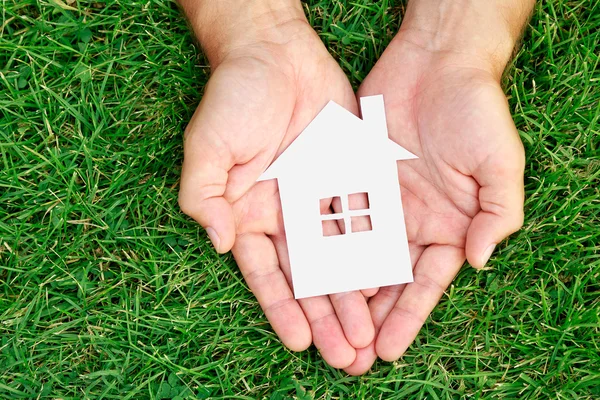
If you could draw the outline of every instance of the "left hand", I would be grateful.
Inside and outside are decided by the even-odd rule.
[[[351,374],[360,374],[368,370],[377,357],[390,361],[398,359],[411,343],[466,259],[476,268],[483,268],[497,243],[521,227],[523,220],[524,187],[523,183],[524,151],[499,82],[499,77],[489,65],[477,58],[453,53],[433,53],[415,43],[407,33],[401,33],[395,38],[359,89],[359,96],[383,94],[385,103],[390,138],[417,155],[420,159],[397,162],[414,276],[414,283],[381,288],[378,294],[369,301],[369,306],[378,335],[371,345],[357,351],[357,359],[346,371]]]

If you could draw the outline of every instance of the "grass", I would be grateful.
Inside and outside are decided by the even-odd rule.
[[[293,354],[282,348],[230,257],[215,255],[203,231],[179,211],[176,202],[182,150],[182,131],[201,96],[209,71],[173,1],[131,1],[1,0],[0,21],[0,398],[237,398],[242,399],[383,398],[600,398],[600,57],[600,4],[597,0],[549,1],[538,5],[520,50],[505,77],[506,93],[527,152],[525,227],[499,247],[488,270],[478,273],[465,266],[405,356],[396,363],[376,362],[370,374],[355,378],[328,367],[314,350]],[[397,30],[404,7],[399,1],[310,1],[305,4],[309,19],[357,87]]]

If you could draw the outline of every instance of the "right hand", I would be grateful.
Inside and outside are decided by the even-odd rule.
[[[245,12],[234,11],[230,16],[222,18],[223,24],[213,29],[210,36],[198,34],[211,62],[212,74],[202,99],[185,132],[183,165],[179,202],[182,210],[203,225],[219,254],[231,250],[248,285],[255,295],[275,331],[286,346],[295,351],[305,350],[313,342],[330,365],[337,368],[345,368],[354,362],[357,348],[366,347],[374,338],[374,329],[365,296],[375,293],[355,292],[295,300],[291,288],[291,279],[277,185],[275,181],[255,182],[270,164],[301,132],[331,99],[356,114],[357,104],[352,88],[343,72],[305,19],[299,1],[282,8],[281,3],[258,12],[253,9],[258,2],[244,3]],[[220,39],[218,45],[205,42],[212,37]],[[197,33],[208,26],[197,21]]]

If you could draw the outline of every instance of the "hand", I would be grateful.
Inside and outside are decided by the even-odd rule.
[[[289,145],[331,99],[356,113],[357,105],[353,91],[346,77],[307,22],[299,2],[278,2],[275,7],[267,1],[242,2],[229,14],[226,6],[237,2],[181,2],[193,23],[195,14],[220,24],[206,33],[207,23],[198,22],[196,31],[211,63],[212,74],[201,102],[185,132],[184,157],[179,201],[183,211],[198,221],[206,230],[217,251],[223,253],[231,249],[247,283],[257,298],[273,328],[286,346],[295,351],[305,350],[313,341],[326,361],[334,367],[342,368],[352,364],[356,355],[355,348],[366,347],[374,339],[374,329],[365,297],[360,291],[295,301],[293,295],[277,185],[275,181],[256,183],[259,176],[282,151]],[[202,4],[209,9],[196,10]]]
[[[377,357],[390,361],[398,359],[406,350],[466,259],[476,268],[482,268],[490,257],[496,244],[521,227],[523,220],[524,189],[523,185],[524,151],[499,82],[506,60],[500,67],[492,61],[486,61],[484,51],[472,54],[462,51],[437,51],[428,44],[436,39],[426,38],[426,30],[409,28],[398,34],[360,87],[359,96],[384,94],[390,138],[418,156],[417,160],[398,162],[399,175],[415,283],[381,288],[378,294],[368,301],[378,337],[371,345],[358,351],[355,363],[345,370],[351,374],[360,374],[368,370]]]

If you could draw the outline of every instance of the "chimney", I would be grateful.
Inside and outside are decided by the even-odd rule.
[[[376,96],[361,97],[360,99],[362,120],[366,123],[370,134],[375,134],[379,139],[388,138],[388,134],[386,116],[383,95],[374,95]]]

